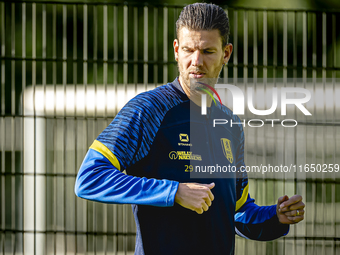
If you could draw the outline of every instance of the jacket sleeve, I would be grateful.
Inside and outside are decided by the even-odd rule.
[[[174,203],[174,198],[178,187],[178,183],[174,181],[142,178],[126,175],[118,170],[104,155],[94,149],[90,148],[85,157],[78,174],[75,186],[75,193],[79,197],[94,201],[107,203],[128,204],[138,204],[158,206],[172,206]]]
[[[234,217],[235,225],[235,230],[238,235],[249,239],[263,241],[269,241],[288,234],[289,230],[289,224],[281,224],[278,219],[276,212],[276,205],[268,206],[259,206],[255,204],[255,200],[251,198],[248,191],[249,187],[247,173],[244,168],[245,165],[244,160],[244,135],[242,129],[241,142],[239,146],[237,154],[238,156],[237,161],[238,175],[236,181],[236,195],[237,193],[236,212]]]
[[[268,206],[259,206],[254,203],[254,199],[251,199],[249,195],[247,197],[247,201],[236,213],[234,218],[235,222],[235,230],[238,235],[249,239],[263,241],[268,241],[276,239],[280,237],[288,234],[289,230],[289,224],[281,224],[278,219],[276,213],[276,205]]]
[[[124,174],[120,172],[147,155],[154,138],[167,109],[160,102],[165,102],[164,98],[160,98],[164,93],[157,95],[150,94],[143,94],[136,97],[126,104],[109,126],[101,133],[91,146],[87,153],[78,173],[75,185],[75,192],[77,196],[94,201],[107,203],[153,205],[154,206],[173,206],[175,197],[178,187],[178,182],[174,181],[142,178]]]

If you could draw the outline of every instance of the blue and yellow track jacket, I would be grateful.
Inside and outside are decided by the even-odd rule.
[[[280,224],[276,215],[276,206],[257,206],[248,194],[248,181],[246,173],[239,171],[244,164],[244,132],[241,124],[213,126],[213,119],[229,119],[236,123],[241,120],[223,105],[212,105],[208,110],[207,115],[201,115],[201,109],[190,101],[177,80],[138,95],[127,103],[111,123],[98,137],[91,146],[81,166],[76,180],[75,189],[77,196],[94,201],[107,203],[132,204],[137,228],[135,254],[157,255],[206,254],[234,254],[235,233],[246,238],[257,240],[272,240],[288,233],[290,226]],[[215,198],[209,210],[200,215],[175,203],[175,195],[180,182],[216,183],[212,191]],[[220,167],[233,167],[238,171],[216,171],[212,174],[205,170],[211,166]],[[125,168],[127,175],[121,172]]]

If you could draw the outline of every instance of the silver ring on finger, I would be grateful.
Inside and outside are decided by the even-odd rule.
[[[296,216],[299,216],[300,214],[299,210],[296,210]]]

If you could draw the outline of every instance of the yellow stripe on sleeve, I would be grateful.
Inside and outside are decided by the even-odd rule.
[[[248,196],[248,194],[249,184],[247,184],[243,191],[241,198],[236,202],[236,211],[240,209],[246,201]]]
[[[119,170],[120,170],[120,164],[118,160],[114,154],[102,143],[97,140],[96,139],[90,147],[90,149],[92,149],[100,153],[106,157],[112,164],[114,166]]]

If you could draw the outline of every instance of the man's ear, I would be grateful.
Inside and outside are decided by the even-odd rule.
[[[173,43],[175,58],[176,62],[178,59],[178,53],[179,47],[179,43],[178,39],[175,39]]]
[[[227,64],[229,60],[232,53],[233,47],[231,43],[230,43],[226,45],[224,49],[224,64]]]

